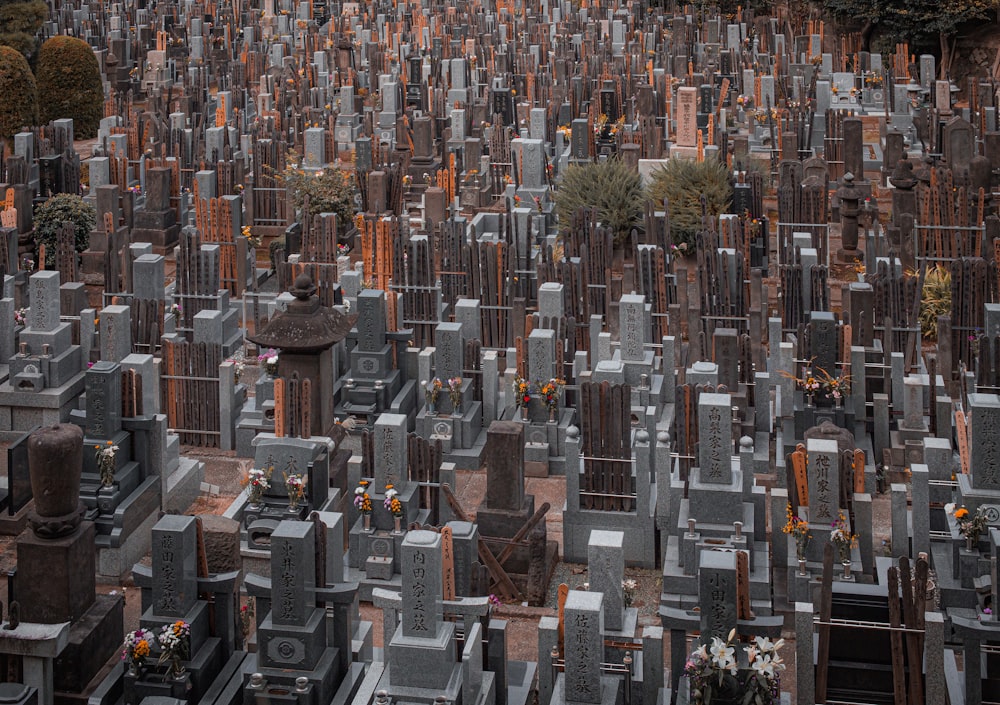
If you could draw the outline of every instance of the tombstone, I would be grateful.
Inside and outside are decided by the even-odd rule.
[[[624,626],[625,612],[622,583],[624,576],[624,533],[596,530],[591,532],[588,544],[588,563],[589,591],[603,594],[604,629],[611,631],[622,631]]]
[[[601,664],[603,653],[604,613],[604,599],[601,593],[575,590],[569,592],[563,610],[565,650],[565,667],[562,677],[564,702],[597,704],[602,702]]]

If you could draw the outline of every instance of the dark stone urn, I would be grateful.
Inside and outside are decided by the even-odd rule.
[[[29,514],[29,523],[38,537],[55,538],[74,532],[82,518],[82,506],[79,499],[83,458],[83,431],[79,426],[71,424],[60,424],[36,430],[28,439],[28,451],[31,485],[35,508]]]

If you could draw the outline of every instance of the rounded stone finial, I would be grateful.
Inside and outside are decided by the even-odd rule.
[[[847,171],[843,176],[842,179],[845,184],[849,186],[853,184],[855,177],[852,172]]]
[[[668,444],[670,441],[670,433],[666,431],[662,431],[657,434],[657,441],[664,444]]]
[[[574,425],[572,425],[567,428],[566,433],[566,437],[574,439],[578,438],[580,433],[579,428]]]
[[[308,300],[316,292],[316,287],[308,273],[302,271],[294,281],[292,286],[289,291],[296,299],[303,300]]]
[[[739,442],[740,448],[753,448],[754,442],[752,438],[745,435],[740,438]]]
[[[649,443],[649,433],[645,429],[641,429],[636,432],[636,441],[640,443]]]

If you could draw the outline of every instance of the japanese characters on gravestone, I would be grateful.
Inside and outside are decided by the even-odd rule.
[[[731,457],[732,447],[731,399],[728,394],[703,393],[699,398],[699,464],[701,481],[708,484],[730,484],[733,478]]]
[[[737,598],[737,561],[735,552],[703,550],[700,555],[698,590],[699,594],[701,633],[701,642],[709,646],[714,638],[719,638],[725,641],[737,622],[736,604]]]
[[[597,592],[574,590],[569,592],[563,609],[564,621],[565,666],[564,671],[564,698],[566,702],[589,703],[601,703],[601,663],[603,659],[603,637],[604,629],[603,594]]]

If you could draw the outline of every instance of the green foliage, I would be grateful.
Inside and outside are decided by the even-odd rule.
[[[48,15],[48,8],[44,0],[13,1],[7,0],[0,0],[0,45],[9,46],[25,56],[30,55],[34,52],[36,45],[36,35]]]
[[[950,315],[952,306],[951,275],[948,269],[938,265],[927,271],[924,279],[919,317],[922,335],[929,340],[937,340],[937,333],[938,317],[944,315]]]
[[[644,198],[640,176],[617,158],[601,162],[597,162],[584,165],[570,165],[564,173],[554,198],[560,226],[564,231],[568,229],[574,213],[581,208],[596,208],[599,222],[613,230],[615,244],[620,245],[626,241],[632,229],[642,227],[642,210]]]
[[[36,208],[34,216],[35,238],[36,248],[43,243],[46,247],[46,267],[54,266],[58,234],[61,230],[64,222],[72,222],[75,226],[75,248],[78,253],[87,249],[89,245],[89,236],[96,223],[96,210],[77,195],[64,193],[53,196]],[[39,261],[37,248],[35,261]]]
[[[714,218],[728,210],[732,199],[732,188],[726,164],[715,159],[706,159],[701,162],[685,159],[671,158],[664,167],[652,173],[652,182],[649,187],[649,197],[659,207],[667,200],[672,240],[678,248],[691,251],[695,244],[696,235],[702,228],[702,211],[701,196],[705,197],[708,216]]]
[[[911,49],[917,46],[933,47],[938,44],[940,38],[955,34],[960,26],[968,22],[992,18],[998,7],[998,0],[951,0],[944,2],[937,0],[823,0],[824,8],[840,21],[864,25],[864,33],[872,32],[879,35],[879,45],[887,47],[905,41],[910,43]]]
[[[55,119],[70,118],[74,119],[74,134],[77,139],[89,139],[96,136],[103,113],[104,94],[97,59],[91,47],[83,40],[66,36],[55,36],[43,43],[39,56],[37,74],[40,114],[41,122],[45,124]]]
[[[286,162],[286,169],[277,175],[277,181],[287,189],[297,212],[304,208],[307,195],[309,203],[308,211],[311,216],[332,212],[337,214],[339,232],[344,233],[352,226],[355,209],[355,197],[357,189],[352,173],[335,168],[313,171],[302,168],[298,153],[289,150]]]
[[[10,47],[0,46],[0,139],[9,139],[23,127],[33,125],[37,122],[36,99],[36,85],[28,63],[20,53]]]

